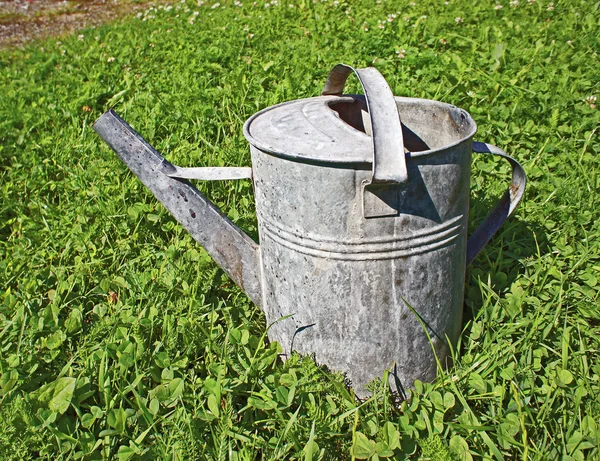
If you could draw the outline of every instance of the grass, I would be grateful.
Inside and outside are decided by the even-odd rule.
[[[140,16],[64,38],[0,53],[0,195],[0,453],[3,459],[292,459],[579,460],[600,458],[600,313],[598,306],[600,267],[599,140],[600,113],[593,98],[600,93],[599,38],[600,4],[581,0],[501,2],[503,9],[487,1],[387,1],[319,2],[290,0],[284,4],[180,4],[150,9]],[[249,165],[249,151],[241,130],[244,120],[259,109],[286,100],[317,95],[330,68],[337,62],[376,67],[386,76],[395,94],[443,100],[468,110],[480,126],[476,139],[499,145],[523,163],[530,180],[525,201],[467,271],[464,329],[453,366],[431,384],[417,383],[410,401],[397,403],[381,380],[373,382],[373,397],[361,403],[344,384],[343,376],[328,373],[307,357],[294,356],[284,364],[277,361],[278,345],[266,343],[264,317],[98,139],[89,126],[107,107],[113,107],[173,162],[188,166]],[[199,185],[240,227],[257,236],[251,184],[240,181]],[[472,229],[505,188],[509,168],[492,160],[474,157]]]

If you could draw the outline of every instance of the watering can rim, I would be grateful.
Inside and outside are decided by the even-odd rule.
[[[249,144],[262,151],[286,159],[303,163],[311,163],[330,166],[372,165],[372,156],[367,160],[360,155],[350,153],[343,158],[306,157],[291,150],[287,151],[269,145],[261,141],[251,133],[251,124],[260,117],[272,111],[285,106],[300,105],[321,100],[324,104],[328,105],[335,101],[343,102],[343,99],[363,97],[363,95],[351,94],[325,95],[298,99],[287,101],[266,107],[250,116],[243,125],[243,133]],[[406,155],[407,159],[441,153],[451,149],[473,138],[477,132],[478,127],[470,113],[454,105],[440,101],[430,99],[398,96],[393,95],[395,101],[433,104],[448,109],[458,110],[465,115],[465,121],[472,126],[471,130],[457,141],[441,147],[419,151],[409,151]],[[357,136],[363,137],[370,140],[372,136],[353,128]]]

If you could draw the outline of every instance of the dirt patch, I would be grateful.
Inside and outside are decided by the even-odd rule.
[[[0,48],[20,46],[32,41],[49,37],[68,34],[84,28],[94,26],[117,19],[131,13],[148,8],[151,4],[174,3],[174,0],[87,0],[0,0]]]

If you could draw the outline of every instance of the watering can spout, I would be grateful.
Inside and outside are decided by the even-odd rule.
[[[131,170],[169,211],[191,234],[226,272],[236,284],[242,288],[254,303],[260,306],[262,302],[260,274],[260,264],[259,246],[233,223],[186,179],[216,180],[251,178],[251,168],[181,168],[169,163],[131,127],[113,111],[109,110],[96,121],[93,128]]]

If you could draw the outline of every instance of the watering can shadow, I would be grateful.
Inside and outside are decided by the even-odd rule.
[[[347,375],[359,397],[368,395],[365,384],[391,369],[390,383],[395,391],[411,387],[416,379],[427,381],[436,378],[436,359],[445,362],[460,333],[466,268],[520,202],[527,179],[520,164],[494,145],[472,141],[477,126],[467,111],[432,100],[395,97],[381,74],[375,68],[355,69],[340,63],[329,73],[322,96],[283,103],[260,111],[247,121],[243,131],[251,146],[252,168],[181,168],[168,162],[111,109],[99,118],[93,127],[136,175],[266,315],[269,339],[280,342],[285,356],[294,351],[314,355],[317,362]],[[507,192],[467,240],[471,152],[501,156],[512,166],[512,179]],[[188,181],[251,179],[254,187],[260,246],[239,229]],[[364,90],[364,95],[343,95],[346,79],[354,71]]]

